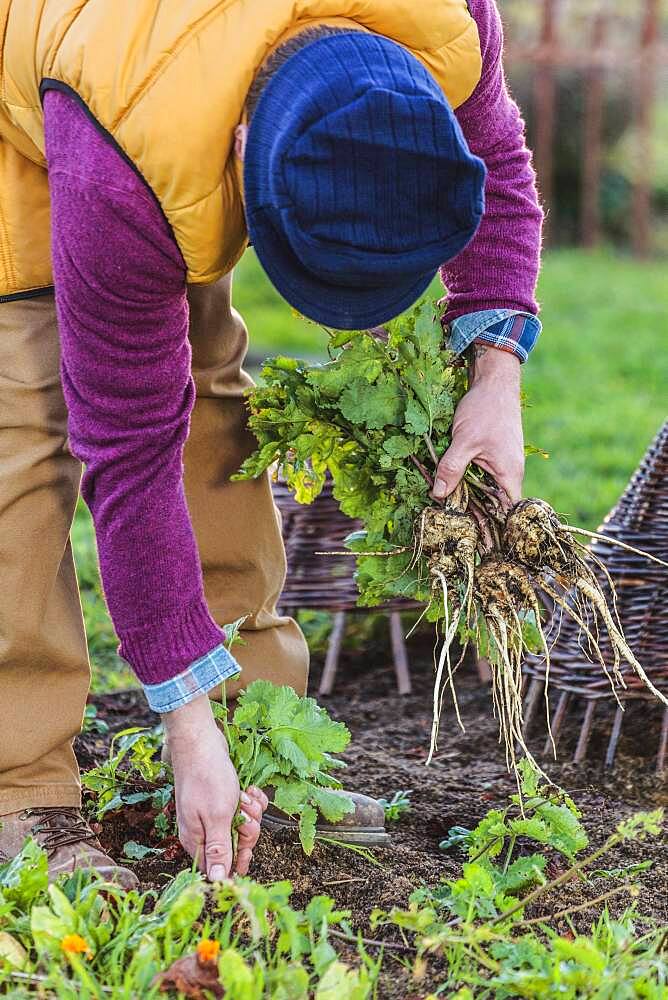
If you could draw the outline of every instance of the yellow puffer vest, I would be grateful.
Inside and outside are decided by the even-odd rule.
[[[51,81],[74,92],[151,187],[170,223],[188,269],[189,282],[210,283],[231,270],[245,248],[246,233],[238,174],[232,154],[234,129],[242,115],[245,98],[257,70],[272,49],[302,28],[320,23],[359,27],[391,38],[411,50],[436,77],[454,108],[469,98],[480,78],[481,58],[477,27],[464,0],[0,0],[0,299],[33,293],[51,285],[48,187],[44,153],[44,133],[40,91]]]

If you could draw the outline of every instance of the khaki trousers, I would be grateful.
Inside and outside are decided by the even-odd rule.
[[[80,805],[79,774],[71,743],[81,726],[89,684],[89,668],[83,620],[69,535],[78,497],[81,467],[67,447],[66,412],[59,376],[59,344],[53,295],[0,304],[0,815],[37,805]],[[248,342],[245,324],[231,305],[231,276],[214,285],[189,289],[191,338],[197,395],[185,457],[186,492],[203,565],[206,594],[212,614],[221,626],[248,614],[241,644],[234,651],[243,668],[242,681],[229,688],[231,694],[257,677],[290,685],[303,694],[308,677],[308,650],[295,621],[276,615],[276,605],[285,579],[285,559],[278,518],[267,479],[233,484],[228,480],[255,445],[246,427],[243,392],[252,382],[242,368]]]

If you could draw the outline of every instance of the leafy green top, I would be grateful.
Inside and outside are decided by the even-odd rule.
[[[386,342],[366,332],[343,332],[330,337],[331,361],[314,365],[282,357],[269,360],[262,373],[265,386],[250,393],[250,426],[258,441],[258,451],[244,463],[239,478],[257,477],[276,462],[299,502],[309,503],[322,491],[328,471],[333,478],[334,494],[345,514],[362,520],[366,532],[353,538],[350,546],[357,552],[385,551],[411,545],[415,519],[429,503],[428,467],[433,470],[433,454],[442,454],[449,445],[454,408],[467,389],[467,374],[445,347],[435,304],[427,302],[388,324]],[[429,579],[421,566],[409,570],[410,551],[389,557],[366,557],[359,562],[360,603],[373,606],[395,595],[430,601]]]
[[[351,800],[332,791],[341,787],[332,772],[346,765],[331,755],[344,751],[350,740],[350,733],[344,724],[331,719],[326,710],[310,697],[299,697],[291,687],[279,687],[267,681],[256,680],[240,695],[232,719],[228,721],[227,712],[223,707],[220,713],[230,751],[242,788],[253,785],[263,788],[273,788],[275,805],[288,814],[299,818],[299,833],[305,852],[312,853],[315,837],[315,829],[318,811],[329,821],[335,822],[354,809]]]
[[[351,800],[340,792],[341,785],[333,773],[346,765],[333,755],[344,751],[350,740],[350,733],[344,724],[333,720],[313,698],[299,696],[290,686],[279,687],[267,681],[256,680],[240,694],[232,718],[225,705],[212,702],[212,708],[224,729],[230,752],[242,789],[252,785],[274,789],[275,806],[299,820],[299,835],[306,853],[313,851],[318,811],[330,822],[337,822],[354,809]],[[83,774],[83,786],[95,794],[95,812],[98,819],[125,806],[148,802],[158,811],[155,824],[157,833],[170,832],[161,828],[173,794],[171,767],[159,758],[164,736],[162,725],[152,730],[132,728],[116,735],[112,741],[108,760]],[[126,846],[126,856],[140,858],[153,850],[130,841]],[[228,643],[234,634],[233,626],[228,628]]]

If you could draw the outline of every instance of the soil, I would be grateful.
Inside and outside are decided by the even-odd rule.
[[[360,652],[347,652],[341,664],[334,695],[321,701],[352,730],[352,743],[345,756],[347,789],[389,798],[397,790],[410,790],[411,810],[391,826],[392,846],[374,852],[374,863],[346,849],[319,843],[309,859],[291,836],[261,834],[251,874],[260,881],[290,879],[294,888],[293,905],[301,907],[318,892],[333,895],[339,907],[351,910],[351,922],[365,937],[394,944],[379,993],[381,1000],[407,1000],[426,996],[438,982],[438,965],[431,964],[418,984],[403,967],[402,940],[392,928],[370,929],[371,910],[405,906],[415,887],[458,875],[463,857],[457,850],[442,852],[438,845],[452,826],[473,827],[490,808],[503,807],[516,785],[507,771],[491,710],[490,694],[473,669],[462,670],[459,680],[460,711],[467,732],[460,733],[452,709],[446,708],[442,722],[439,751],[430,767],[424,767],[431,724],[430,707],[433,673],[430,647],[418,639],[410,644],[413,695],[401,697],[397,692],[389,650],[380,646]],[[661,734],[662,708],[640,701],[626,711],[614,771],[602,767],[614,712],[612,705],[598,711],[586,764],[575,767],[571,762],[583,709],[572,708],[559,743],[559,763],[542,761],[549,776],[572,795],[579,806],[593,846],[601,844],[621,819],[639,810],[668,805],[668,778],[655,775],[655,760]],[[602,862],[605,868],[621,867],[652,858],[653,866],[639,877],[638,911],[668,927],[668,853],[665,840],[624,845]],[[158,721],[147,708],[141,692],[131,691],[93,697],[99,714],[110,725],[110,736],[86,734],[78,739],[77,754],[84,769],[105,756],[111,733],[135,725],[152,725]],[[101,842],[118,858],[127,839],[146,843],[147,821],[140,808],[111,816],[101,826]],[[133,865],[145,888],[161,886],[188,862],[175,841],[164,856],[146,859]],[[535,910],[535,916],[594,898],[612,887],[609,878],[568,884],[552,897],[549,911]],[[539,752],[545,740],[544,724],[538,722],[529,742],[534,752]],[[578,929],[588,930],[596,911],[588,910],[573,918]],[[316,692],[322,664],[314,663],[311,687]],[[610,907],[613,912],[624,909],[630,900],[620,896]],[[560,862],[553,859],[554,875]]]

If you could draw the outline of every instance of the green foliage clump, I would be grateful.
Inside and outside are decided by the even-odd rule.
[[[548,881],[545,875],[547,859],[544,853],[517,854],[518,843],[527,840],[558,853],[572,863],[576,857],[588,844],[588,837],[581,823],[580,813],[571,798],[555,786],[539,786],[539,778],[527,760],[519,763],[521,794],[512,795],[507,808],[490,810],[473,831],[454,829],[450,838],[441,845],[443,849],[464,845],[469,859],[464,865],[462,877],[454,882],[446,881],[442,887],[423,893],[419,890],[412,899],[419,902],[430,901],[448,909],[462,919],[496,919],[512,907],[516,899],[537,885],[543,885]],[[519,909],[513,915],[514,919],[521,919],[522,913]]]
[[[346,765],[333,755],[344,751],[350,740],[350,733],[344,724],[331,719],[327,711],[312,698],[298,696],[292,688],[285,686],[279,687],[267,681],[256,680],[241,693],[231,720],[225,707],[219,711],[233,762],[243,788],[251,786],[274,790],[274,803],[279,809],[299,820],[299,836],[305,852],[310,855],[314,846],[318,811],[331,823],[340,820],[354,808],[350,799],[333,791],[342,787],[333,773]]]
[[[223,952],[219,966],[221,981],[230,1000],[263,1000],[270,997],[323,1000],[362,1000],[375,995],[375,985],[383,960],[372,960],[366,953],[361,942],[356,945],[361,966],[353,968],[341,961],[330,939],[331,932],[342,934],[354,943],[355,937],[349,922],[350,911],[339,910],[331,896],[315,895],[302,912],[289,906],[292,887],[288,881],[262,886],[250,879],[240,878],[221,887],[218,894],[217,910],[238,920],[244,916],[253,956],[245,961],[237,954]],[[270,962],[261,955],[267,948],[267,942],[273,942],[269,948]]]
[[[350,798],[333,792],[342,788],[334,773],[346,765],[334,755],[344,751],[351,738],[345,724],[331,720],[326,710],[310,697],[299,697],[291,688],[257,680],[241,693],[231,719],[225,705],[211,704],[224,729],[231,757],[243,789],[254,785],[263,789],[273,789],[275,806],[298,820],[300,839],[306,854],[313,851],[318,812],[331,822],[339,821],[354,808]],[[93,794],[93,813],[98,820],[111,812],[143,803],[155,811],[154,828],[161,838],[176,833],[173,803],[173,778],[170,765],[161,760],[160,754],[164,741],[163,726],[152,729],[132,728],[117,734],[112,741],[107,761],[81,775],[83,787]],[[130,841],[126,845],[126,857],[138,860],[156,849]]]
[[[341,333],[330,337],[331,360],[325,364],[309,364],[281,356],[267,361],[262,373],[264,386],[249,394],[250,426],[258,441],[258,451],[245,462],[239,477],[255,478],[276,462],[299,502],[310,502],[321,492],[328,472],[333,478],[335,496],[346,515],[363,520],[365,533],[354,538],[351,548],[359,552],[387,551],[412,545],[416,516],[430,504],[428,482],[418,466],[433,468],[433,454],[442,454],[449,445],[454,408],[467,389],[467,371],[455,363],[454,354],[444,349],[442,329],[433,303],[426,302],[388,325],[388,340],[384,343],[367,332]],[[430,602],[430,582],[424,568],[411,569],[412,553],[405,552],[385,557],[360,557],[358,579],[361,605],[374,606],[396,595]]]
[[[389,799],[381,797],[378,801],[384,810],[386,821],[395,822],[399,820],[407,813],[411,810],[410,790],[398,790]]]
[[[620,919],[614,921],[605,907],[587,936],[577,932],[570,917],[580,909],[592,909],[622,892],[634,898],[639,893],[633,880],[621,883],[594,900],[543,916],[529,917],[526,912],[531,905],[549,906],[554,890],[575,880],[586,882],[587,874],[599,859],[623,842],[660,834],[663,811],[638,814],[622,821],[602,846],[582,858],[589,841],[576,806],[566,794],[553,786],[541,787],[529,762],[521,762],[522,794],[513,796],[507,809],[490,811],[472,832],[454,827],[443,848],[465,847],[468,857],[458,879],[444,879],[439,886],[415,890],[407,910],[375,911],[372,918],[375,925],[391,924],[415,935],[419,963],[434,953],[446,958],[449,973],[439,992],[464,1000],[509,1000],[516,997],[539,998],[565,997],[569,1000],[613,1000],[640,997],[665,1000],[668,996],[668,964],[664,931],[658,928],[638,937],[635,910],[626,910]],[[546,849],[564,858],[567,865],[551,880],[547,875]],[[562,937],[552,925],[557,917],[571,927],[569,938]],[[527,841],[540,847],[540,852],[526,853]]]
[[[16,859],[0,868],[0,993],[17,998],[37,996],[92,1000],[112,995],[120,1000],[161,997],[160,975],[203,945],[214,946],[217,977],[227,1000],[263,1000],[272,996],[305,1000],[366,1000],[373,996],[381,963],[369,959],[361,946],[357,947],[358,963],[356,968],[340,960],[329,939],[336,928],[352,938],[347,911],[338,910],[330,897],[316,896],[303,911],[290,906],[292,888],[289,881],[263,887],[249,879],[238,879],[212,891],[194,871],[183,871],[161,892],[124,891],[89,871],[60,878],[57,885],[47,885],[47,855],[30,839]],[[214,896],[205,914],[207,892]]]
[[[156,835],[161,839],[176,834],[173,800],[174,787],[171,767],[162,761],[160,756],[164,740],[163,726],[151,728],[133,727],[117,733],[111,741],[108,757],[103,763],[84,772],[81,777],[82,787],[90,793],[88,800],[91,814],[99,821],[109,814],[128,807],[145,804],[154,814],[153,825]],[[126,846],[126,857],[139,859],[152,851],[130,840]]]
[[[509,767],[516,767],[518,747],[538,770],[524,739],[521,690],[523,660],[528,652],[541,654],[549,682],[550,642],[543,628],[545,601],[577,625],[614,690],[625,686],[620,667],[628,664],[656,697],[668,704],[638,661],[613,613],[615,594],[610,578],[575,537],[583,531],[564,524],[547,502],[537,498],[510,503],[511,499],[484,467],[472,462],[444,502],[431,499],[440,459],[453,441],[455,409],[469,389],[467,368],[444,346],[438,307],[426,301],[389,323],[385,331],[330,332],[330,362],[311,365],[284,357],[272,359],[263,370],[265,385],[249,392],[250,425],[259,447],[245,462],[236,478],[255,478],[275,464],[300,503],[311,503],[321,492],[329,474],[342,512],[362,522],[362,528],[346,540],[356,558],[359,604],[374,607],[400,596],[424,604],[423,619],[442,624],[443,639],[436,667],[429,762],[436,750],[444,686],[449,686],[461,728],[450,648],[458,635],[464,649],[471,640],[491,664],[493,700]],[[607,639],[613,667],[608,670],[599,637]],[[557,614],[550,623],[559,628]]]

